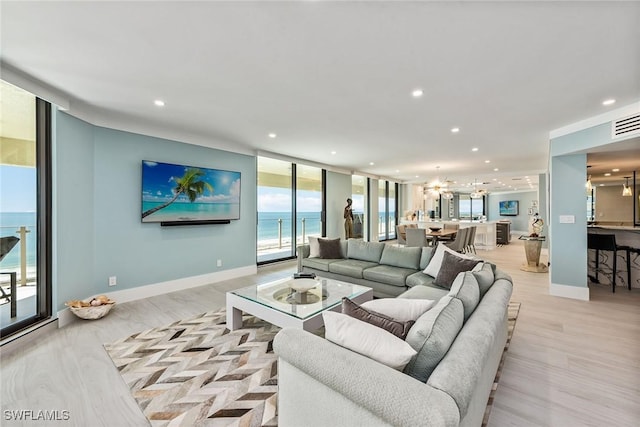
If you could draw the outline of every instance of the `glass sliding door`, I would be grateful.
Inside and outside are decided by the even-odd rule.
[[[315,167],[303,165],[296,165],[296,241],[297,245],[308,243],[308,236],[312,236],[321,237],[323,234],[322,219],[323,194],[322,181],[322,169]]]
[[[264,157],[257,157],[257,214],[258,218],[257,231],[257,260],[258,264],[292,258],[296,256],[297,245],[308,242],[308,236],[323,236],[325,231],[322,214],[323,206],[324,182],[322,169]]]
[[[257,263],[293,257],[292,239],[293,233],[293,196],[292,163],[263,157],[258,157],[257,164],[257,214],[258,218],[257,231]]]
[[[392,182],[388,182],[388,212],[387,221],[388,239],[391,240],[396,239],[396,209],[397,205],[396,190],[396,184]]]
[[[387,196],[387,181],[379,180],[378,183],[378,240],[381,241],[387,240],[388,221],[387,220],[388,211]]]
[[[33,94],[0,80],[0,179],[0,236],[1,240],[0,261],[0,307],[1,337],[4,338],[27,327],[51,317],[50,242],[50,220],[51,216],[50,199],[50,165],[51,129],[50,125],[51,109],[50,104],[37,98]]]
[[[355,238],[361,238],[368,241],[368,222],[366,213],[368,212],[367,205],[368,207],[368,198],[367,189],[368,179],[362,176],[356,175],[352,175],[352,210],[354,218],[354,234]]]
[[[397,183],[381,180],[378,183],[378,214],[379,218],[378,237],[380,241],[395,239],[396,237],[395,227],[397,223],[397,196]]]

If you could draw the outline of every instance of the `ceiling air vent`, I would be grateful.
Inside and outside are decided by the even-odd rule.
[[[613,122],[612,131],[612,137],[615,138],[623,136],[636,135],[636,134],[640,135],[640,113],[633,114],[634,115],[619,119]]]

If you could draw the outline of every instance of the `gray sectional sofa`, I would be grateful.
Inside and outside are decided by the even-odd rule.
[[[279,425],[284,427],[293,426],[481,426],[489,395],[507,338],[507,310],[513,286],[510,277],[490,263],[484,263],[479,271],[459,273],[450,291],[445,290],[435,306],[420,316],[410,330],[405,341],[418,352],[401,372],[311,333],[296,329],[282,329],[275,338],[274,348],[279,357],[278,375],[279,379]],[[427,284],[417,284],[400,294],[398,298],[434,299],[434,286]]]
[[[408,289],[417,285],[429,286],[432,293],[430,299],[438,299],[447,294],[448,290],[441,288],[432,285],[434,278],[422,272],[426,267],[432,256],[433,247],[399,247],[378,242],[366,242],[360,239],[340,240],[342,258],[325,259],[316,257],[310,258],[310,249],[309,244],[298,246],[298,271],[312,272],[322,277],[358,284],[372,288],[375,298],[395,297],[403,293]]]

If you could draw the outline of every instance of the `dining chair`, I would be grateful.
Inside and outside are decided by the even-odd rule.
[[[421,228],[405,228],[406,236],[406,247],[423,247],[428,246],[428,242],[425,229]]]
[[[397,244],[400,245],[406,245],[406,226],[402,224],[398,225],[396,225],[396,232]]]
[[[464,252],[466,242],[467,234],[470,228],[463,228],[459,229],[453,242],[443,243],[448,247],[453,250],[460,253]]]
[[[474,245],[477,228],[477,226],[472,226],[468,228],[466,241],[465,248],[465,252],[472,252],[476,255],[475,243]]]

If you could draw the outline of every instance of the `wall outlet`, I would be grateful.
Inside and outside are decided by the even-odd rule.
[[[217,267],[222,267],[222,261],[223,260],[219,259],[217,261]]]
[[[115,276],[110,276],[108,280],[109,287],[110,286],[116,286],[117,284],[117,277]]]

